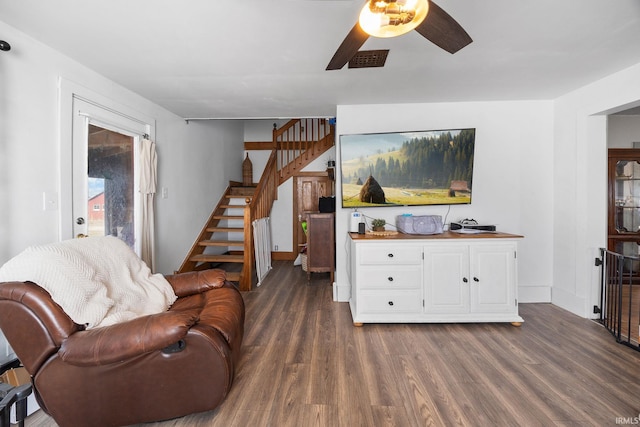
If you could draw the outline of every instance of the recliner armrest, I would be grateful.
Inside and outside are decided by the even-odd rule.
[[[222,287],[226,280],[226,274],[224,270],[218,269],[211,269],[207,270],[195,271],[164,276],[173,288],[176,295],[180,297],[201,293],[211,289]]]
[[[169,311],[161,313],[137,318],[126,322],[88,330],[76,332],[63,342],[59,352],[60,357],[64,362],[79,366],[93,366],[106,364],[124,360],[139,355],[162,349],[184,338],[192,325],[198,321],[198,313],[193,311],[186,311],[174,312]]]

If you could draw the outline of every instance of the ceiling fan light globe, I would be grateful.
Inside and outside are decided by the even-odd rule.
[[[416,28],[426,18],[429,8],[428,0],[399,0],[395,1],[377,0],[369,0],[360,13],[359,22],[362,29],[368,34],[372,36],[385,38],[394,37],[407,33]]]

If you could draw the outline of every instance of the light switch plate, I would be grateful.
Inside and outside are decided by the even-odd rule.
[[[46,211],[54,211],[58,209],[58,197],[57,193],[53,192],[43,192],[43,210]]]

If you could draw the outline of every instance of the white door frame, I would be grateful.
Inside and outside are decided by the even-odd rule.
[[[60,77],[58,86],[59,94],[59,143],[60,187],[59,236],[60,240],[66,240],[74,237],[73,198],[73,145],[74,123],[79,119],[86,120],[86,117],[81,117],[77,114],[78,104],[89,105],[93,107],[88,115],[96,122],[104,124],[110,124],[114,115],[122,119],[119,123],[115,124],[116,128],[128,131],[127,133],[140,135],[147,134],[151,140],[155,140],[155,123],[154,119],[72,82]]]

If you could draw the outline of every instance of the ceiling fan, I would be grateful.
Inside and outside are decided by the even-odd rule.
[[[360,48],[371,35],[378,37],[392,37],[404,34],[414,29],[424,37],[446,51],[453,54],[472,42],[471,38],[458,22],[431,0],[368,0],[360,13],[359,19],[338,48],[325,70],[335,70],[343,68],[358,52]]]

